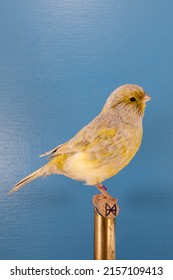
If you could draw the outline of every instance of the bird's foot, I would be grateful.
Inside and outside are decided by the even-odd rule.
[[[101,193],[102,194],[96,194],[93,198],[93,203],[98,213],[99,214],[106,218],[114,218],[118,215],[119,211],[119,208],[117,203],[117,199],[112,197],[108,192],[106,187],[100,183],[99,183],[95,185],[97,188]]]
[[[97,189],[106,197],[110,198],[111,197],[109,193],[108,192],[106,187],[100,183],[96,184]]]

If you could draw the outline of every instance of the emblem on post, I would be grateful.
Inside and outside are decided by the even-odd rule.
[[[98,194],[93,197],[93,203],[96,209],[99,214],[106,218],[111,218],[113,219],[117,217],[119,213],[119,208],[117,203],[117,199],[110,196],[108,197],[106,197],[102,194]]]

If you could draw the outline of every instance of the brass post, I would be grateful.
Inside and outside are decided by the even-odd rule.
[[[116,258],[115,241],[115,219],[110,218],[106,218],[98,214],[96,207],[94,210],[94,259],[97,260],[113,260]]]
[[[115,218],[118,214],[119,210],[116,199],[110,199],[106,198],[101,195],[97,195],[93,197],[94,211],[94,259],[97,260],[115,260],[116,258],[116,235]]]

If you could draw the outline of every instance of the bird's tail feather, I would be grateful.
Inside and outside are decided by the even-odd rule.
[[[10,194],[16,191],[22,187],[26,184],[27,184],[32,181],[40,177],[50,175],[49,168],[48,164],[45,165],[34,172],[30,174],[17,183],[12,189],[9,193]]]

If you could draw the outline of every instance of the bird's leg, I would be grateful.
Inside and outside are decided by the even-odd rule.
[[[100,183],[98,183],[95,185],[98,190],[106,197],[111,197],[109,193],[108,192],[106,187]]]

